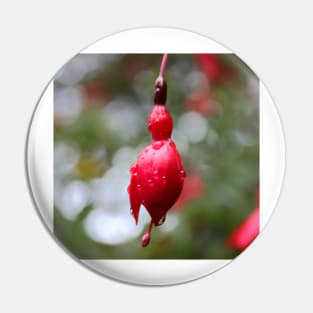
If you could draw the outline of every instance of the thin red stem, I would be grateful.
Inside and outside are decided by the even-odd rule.
[[[168,54],[163,54],[162,63],[161,61],[160,72],[159,74],[162,78],[164,75],[165,70],[168,57]]]
[[[146,247],[149,243],[150,242],[151,232],[153,224],[153,223],[152,219],[151,221],[148,228],[146,233],[143,235],[141,243],[142,245],[142,247]]]
[[[156,80],[155,84],[154,95],[154,104],[159,105],[165,105],[167,93],[167,87],[164,75],[165,70],[168,57],[168,54],[164,54],[161,62],[159,75]]]
[[[151,221],[148,227],[148,228],[147,232],[150,236],[152,228],[153,224],[152,218]]]

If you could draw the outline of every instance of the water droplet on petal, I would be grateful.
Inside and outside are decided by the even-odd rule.
[[[153,187],[154,183],[153,183],[152,179],[148,179],[147,181],[150,187]]]
[[[162,184],[165,185],[166,185],[167,181],[167,180],[166,176],[162,176]]]
[[[156,150],[160,149],[163,145],[163,143],[159,141],[157,141],[153,143],[152,146],[155,150]]]
[[[180,178],[183,182],[184,178],[185,180],[186,174],[184,170],[180,170],[180,174],[179,172],[180,176]]]
[[[160,179],[160,177],[158,173],[158,170],[154,170],[153,175],[153,177],[155,181],[159,181]]]
[[[156,226],[160,226],[161,225],[165,222],[166,218],[165,214],[162,218],[161,216],[161,219],[157,222]]]

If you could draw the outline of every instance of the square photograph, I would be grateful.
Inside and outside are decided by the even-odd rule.
[[[259,79],[251,69],[234,54],[112,54],[80,53],[59,70],[53,81],[54,187],[53,231],[61,244],[79,259],[233,259],[251,244],[260,231],[259,192]]]

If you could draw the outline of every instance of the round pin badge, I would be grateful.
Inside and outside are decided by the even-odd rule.
[[[36,208],[49,233],[67,253],[86,267],[107,277],[127,283],[146,285],[166,285],[182,283],[208,275],[227,265],[250,245],[263,229],[270,217],[278,199],[284,175],[285,159],[285,144],[278,112],[267,89],[251,68],[229,49],[210,39],[188,31],[166,28],[143,28],[118,33],[100,40],[80,52],[59,69],[40,97],[30,124],[26,152],[26,164],[29,187]]]

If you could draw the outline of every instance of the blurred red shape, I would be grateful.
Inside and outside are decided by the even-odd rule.
[[[189,94],[186,99],[185,106],[187,110],[195,111],[200,113],[205,116],[210,115],[213,113],[214,109],[214,104],[211,100],[210,96],[207,93],[203,92],[196,92]]]
[[[197,198],[203,194],[204,190],[204,183],[201,177],[197,174],[191,174],[186,177],[182,191],[174,206],[174,209],[180,209],[187,203],[192,200]]]
[[[88,108],[92,108],[97,106],[102,103],[103,103],[107,96],[108,91],[104,83],[99,80],[93,80],[86,82],[82,87],[82,88],[86,101],[86,105]]]
[[[217,54],[196,54],[195,57],[199,65],[202,70],[206,75],[209,81],[211,81],[216,79],[220,76],[221,72],[221,67]]]
[[[240,224],[238,228],[236,228],[232,234],[228,237],[227,244],[230,248],[238,249],[239,250],[243,250],[249,246],[252,241],[256,238],[260,231],[260,219],[259,208],[255,208],[244,221]]]

